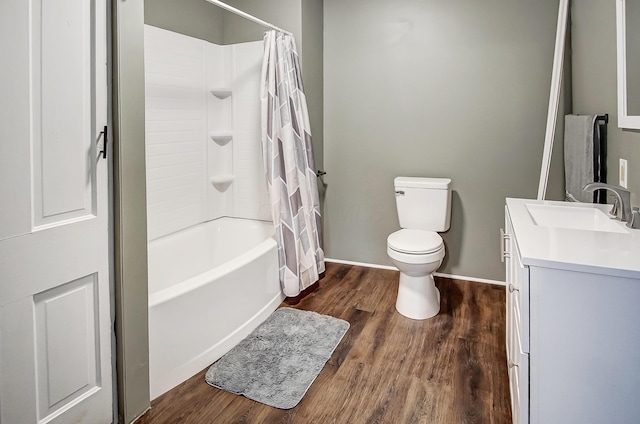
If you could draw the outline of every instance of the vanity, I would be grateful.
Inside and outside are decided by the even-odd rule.
[[[501,236],[503,257],[506,267],[506,342],[513,422],[542,424],[565,423],[640,423],[640,230],[630,229],[607,215],[611,206],[508,198],[505,209],[505,228]]]

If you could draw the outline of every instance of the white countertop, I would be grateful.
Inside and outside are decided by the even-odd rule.
[[[523,265],[537,266],[633,278],[640,279],[640,230],[629,229],[622,223],[617,222],[626,232],[618,233],[540,226],[534,222],[525,204],[549,205],[573,207],[594,207],[606,211],[610,209],[610,205],[581,204],[539,200],[506,198],[506,202],[522,259]]]

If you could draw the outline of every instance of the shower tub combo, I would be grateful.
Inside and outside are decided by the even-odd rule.
[[[148,245],[149,265],[149,353],[151,399],[155,398],[194,375],[218,359],[245,337],[274,311],[284,298],[280,288],[276,244],[273,238],[273,224],[269,222],[225,217],[197,225],[152,241]]]
[[[145,24],[145,132],[147,187],[147,223],[149,266],[149,362],[151,398],[155,398],[207,367],[238,343],[273,312],[283,299],[279,280],[277,251],[267,189],[262,163],[260,136],[260,79],[264,43],[258,41],[221,45]]]

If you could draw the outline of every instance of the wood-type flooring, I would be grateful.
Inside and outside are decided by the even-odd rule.
[[[202,424],[263,423],[337,424],[378,423],[482,423],[499,424],[511,422],[505,347],[505,295],[503,286],[448,279],[436,278],[441,294],[441,311],[436,317],[422,321],[411,320],[399,314],[395,309],[399,273],[395,271],[328,263],[326,272],[317,289],[293,307],[322,313],[346,320],[352,325],[330,359],[300,403],[291,410],[280,410],[211,387],[203,380],[206,369],[152,402],[152,408],[138,420],[139,424],[188,423]]]

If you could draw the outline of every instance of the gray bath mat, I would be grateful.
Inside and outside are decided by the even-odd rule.
[[[220,389],[281,409],[290,409],[298,404],[330,357],[349,327],[349,323],[343,320],[313,312],[287,308],[279,308],[248,336],[210,367],[205,378],[207,383]]]

